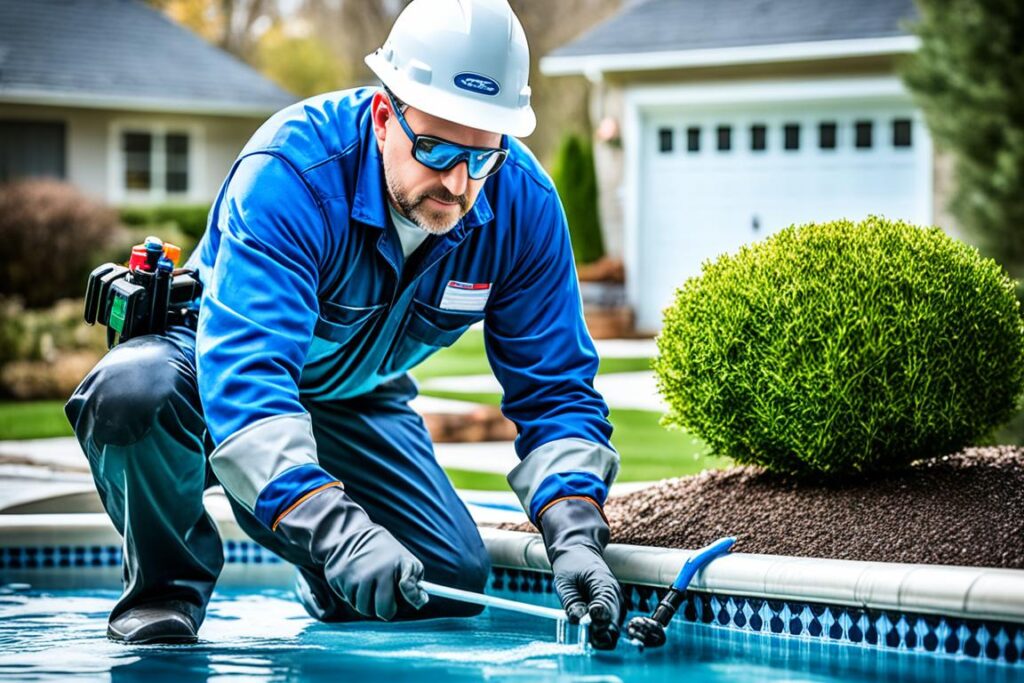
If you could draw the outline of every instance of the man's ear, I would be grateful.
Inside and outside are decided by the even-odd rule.
[[[373,97],[371,104],[371,117],[375,136],[377,140],[378,148],[382,149],[386,135],[386,125],[392,115],[390,103],[383,91],[378,91]]]

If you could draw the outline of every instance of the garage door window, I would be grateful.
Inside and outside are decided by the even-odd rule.
[[[662,153],[670,153],[673,149],[673,132],[671,128],[660,128],[658,131],[658,139],[659,151]]]
[[[766,126],[762,124],[756,124],[751,126],[751,150],[756,151],[764,151],[766,148]]]
[[[871,121],[857,121],[855,125],[855,147],[859,149],[868,149],[872,147],[872,130],[873,126]]]
[[[689,127],[687,130],[687,151],[692,153],[700,151],[700,134],[701,130],[700,127]]]
[[[912,135],[911,119],[895,119],[893,122],[893,147],[911,147],[912,143],[911,135]]]
[[[719,126],[717,129],[717,149],[720,151],[729,151],[731,148],[731,126]]]
[[[792,151],[799,149],[800,143],[800,128],[799,124],[794,123],[790,123],[784,125],[784,149]]]
[[[836,149],[836,144],[837,124],[834,122],[823,122],[819,124],[819,149]]]

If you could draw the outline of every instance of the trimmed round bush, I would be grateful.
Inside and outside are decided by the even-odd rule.
[[[715,454],[785,473],[837,475],[895,470],[915,460],[957,452],[1012,417],[1024,385],[1024,327],[1013,283],[997,263],[933,227],[926,229],[873,216],[859,224],[847,221],[794,226],[703,265],[701,275],[686,281],[665,313],[655,366],[660,390],[671,407],[662,423],[682,428],[703,440]]]

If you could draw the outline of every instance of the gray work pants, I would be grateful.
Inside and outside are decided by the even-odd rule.
[[[133,607],[152,602],[175,602],[200,624],[225,557],[215,525],[203,506],[203,490],[216,483],[207,459],[214,446],[207,433],[196,382],[195,331],[185,326],[174,326],[166,334],[138,337],[115,347],[97,365],[68,400],[65,411],[86,454],[105,510],[124,539],[124,592],[110,618]],[[310,413],[321,467],[343,482],[348,494],[424,563],[426,579],[475,591],[483,590],[491,567],[476,526],[438,463],[422,419],[407,405],[417,389],[406,375],[366,395],[347,400],[302,402]],[[237,522],[254,540],[296,566],[318,605],[310,614],[331,622],[363,618],[332,593],[323,578],[323,570],[260,523],[248,510],[231,500]],[[480,609],[434,598],[420,612],[403,605],[399,619],[476,614]]]

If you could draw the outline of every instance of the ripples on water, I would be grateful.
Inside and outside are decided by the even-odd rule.
[[[790,681],[949,680],[1014,680],[1016,672],[1008,667],[979,667],[975,662],[936,662],[916,655],[897,655],[808,641],[781,641],[683,623],[676,628],[681,646],[639,654],[623,642],[615,653],[583,653],[575,643],[558,644],[551,622],[517,615],[487,613],[471,619],[446,619],[400,624],[321,624],[311,620],[287,591],[221,592],[212,600],[199,645],[127,647],[105,639],[106,618],[119,594],[111,590],[43,591],[0,589],[0,681],[115,681],[121,683],[162,683],[166,681],[305,681],[422,680],[431,676],[443,680],[535,681],[560,680],[615,681]]]

